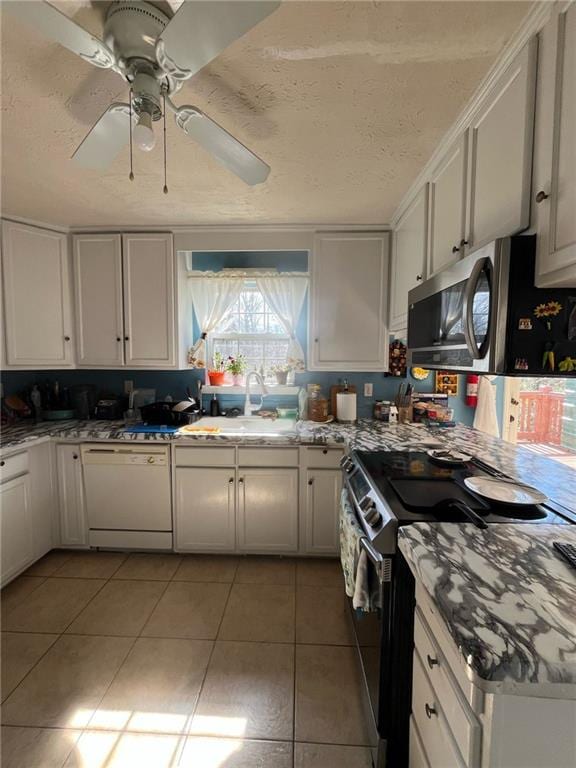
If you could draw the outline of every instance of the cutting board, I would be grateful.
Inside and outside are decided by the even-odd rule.
[[[346,391],[344,385],[340,384],[331,386],[330,391],[330,413],[334,416],[336,416],[336,409],[337,411],[336,402],[338,393]],[[347,391],[351,393],[357,393],[357,389],[355,385],[348,385]]]

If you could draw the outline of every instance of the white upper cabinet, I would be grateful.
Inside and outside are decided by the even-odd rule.
[[[408,298],[409,291],[425,278],[425,270],[427,250],[428,186],[426,183],[411,202],[398,221],[394,233],[391,278],[390,303],[390,330],[400,331],[407,328]]]
[[[464,233],[466,208],[467,142],[467,134],[464,134],[451,146],[437,166],[430,179],[428,276],[433,274],[460,258],[466,243]]]
[[[387,368],[388,344],[386,321],[389,233],[323,233],[316,236],[311,261],[311,281],[308,368],[314,371],[382,371]]]
[[[176,326],[175,322],[174,289],[175,283],[172,234],[127,234],[122,237],[123,245],[124,301],[125,353],[126,365],[137,367],[171,367],[176,364],[175,353]]]
[[[555,12],[540,36],[539,65],[535,144],[535,163],[532,201],[538,240],[536,283],[539,287],[576,287],[576,5],[572,5],[560,12]]]
[[[498,79],[480,104],[472,119],[470,128],[469,175],[470,188],[467,232],[468,248],[475,249],[489,241],[516,233],[528,227],[530,219],[530,202],[537,48],[537,40],[533,38]]]
[[[122,263],[121,236],[113,234],[76,235],[73,240],[74,279],[75,287],[77,331],[77,347],[78,365],[94,367],[94,366],[115,367],[122,365],[124,361],[124,343],[122,281]]]
[[[67,244],[66,235],[13,222],[2,223],[4,309],[5,317],[6,365],[15,368],[56,368],[71,367],[74,363],[71,298]]]

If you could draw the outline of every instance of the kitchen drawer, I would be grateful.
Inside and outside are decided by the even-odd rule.
[[[235,447],[231,446],[222,447],[218,446],[198,447],[176,446],[175,451],[175,460],[176,466],[187,466],[200,467],[235,466]]]
[[[414,656],[412,706],[412,712],[415,724],[421,739],[423,750],[432,768],[467,768],[460,754],[442,710],[440,700],[434,693],[419,655],[415,651]]]
[[[27,451],[24,451],[5,458],[0,459],[0,481],[5,482],[13,478],[28,472],[28,455]]]
[[[426,756],[418,730],[413,717],[410,717],[410,723],[409,746],[409,768],[430,768],[430,765]]]
[[[297,467],[299,463],[299,452],[297,447],[264,447],[260,448],[244,447],[239,447],[238,452],[238,465],[241,467]]]
[[[454,677],[463,693],[466,700],[475,712],[482,712],[484,705],[484,695],[480,688],[469,679],[467,673],[467,667],[464,659],[447,629],[444,621],[439,614],[438,609],[420,582],[416,580],[416,603],[421,612],[421,615],[437,646],[442,648],[442,652]]]
[[[425,667],[428,678],[440,703],[445,716],[449,723],[460,751],[468,765],[474,768],[478,765],[479,749],[481,738],[481,726],[464,696],[449,668],[445,658],[441,652],[423,618],[420,610],[416,607],[415,618],[414,639],[416,649]]]
[[[338,468],[342,457],[344,453],[344,449],[340,447],[336,448],[324,446],[315,446],[311,447],[300,448],[302,465],[306,468]]]

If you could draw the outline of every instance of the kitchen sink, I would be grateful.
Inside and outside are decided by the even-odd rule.
[[[219,417],[204,417],[195,422],[192,426],[196,428],[219,428],[219,434],[230,435],[263,435],[267,436],[296,434],[296,420],[292,419],[266,419],[256,416],[239,416],[235,418]],[[187,433],[193,436],[194,433]],[[182,434],[186,435],[186,431]]]

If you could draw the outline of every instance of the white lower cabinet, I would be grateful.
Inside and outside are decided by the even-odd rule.
[[[235,546],[235,491],[235,468],[207,467],[180,467],[175,470],[175,497],[176,505],[175,524],[175,536],[177,551],[204,552],[234,551]]]
[[[338,515],[339,501],[342,485],[342,472],[338,469],[310,469],[306,471],[305,486],[305,543],[306,553],[322,555],[337,555],[339,550],[339,519]]]
[[[240,551],[257,553],[276,552],[296,552],[298,547],[298,468],[254,468],[250,467],[238,469],[238,488],[237,543]]]
[[[29,448],[28,453],[30,477],[33,530],[34,559],[38,559],[51,550],[54,545],[54,533],[56,518],[56,493],[54,475],[53,445],[50,441]]]
[[[439,615],[438,609],[417,580],[413,670],[412,713],[410,728],[410,751],[409,768],[545,768],[565,768],[576,765],[576,742],[574,738],[574,723],[576,719],[576,701],[522,694],[519,689],[515,694],[485,692],[482,688],[484,684],[467,671],[460,652]]]
[[[1,584],[5,584],[31,563],[34,558],[34,544],[31,501],[30,484],[30,477],[27,473],[2,483],[0,487],[1,543]]]
[[[88,545],[88,535],[80,445],[61,444],[56,446],[57,472],[59,504],[59,541],[61,547],[84,547]]]

